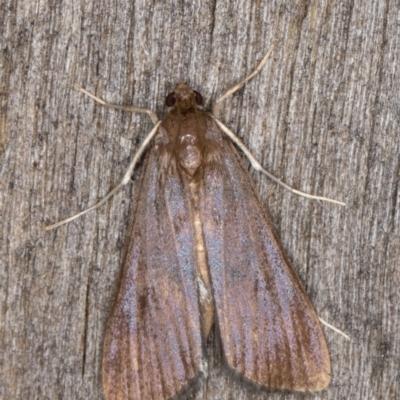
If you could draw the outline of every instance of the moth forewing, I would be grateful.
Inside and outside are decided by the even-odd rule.
[[[208,136],[223,143],[222,152],[219,163],[205,168],[203,177],[204,193],[201,203],[205,241],[216,309],[217,320],[225,358],[230,367],[250,380],[264,386],[304,391],[316,391],[327,387],[330,379],[330,363],[326,343],[316,314],[295,272],[281,246],[264,206],[246,169],[242,164],[236,152],[210,118],[208,129]]]
[[[140,189],[132,214],[122,275],[118,292],[106,333],[103,357],[103,385],[107,400],[126,399],[167,399],[177,394],[206,373],[205,345],[201,327],[196,270],[195,245],[191,220],[187,187],[171,163],[159,163],[162,157],[173,157],[172,150],[168,151],[166,131],[161,127],[149,152],[140,182]],[[162,174],[163,182],[159,181]]]

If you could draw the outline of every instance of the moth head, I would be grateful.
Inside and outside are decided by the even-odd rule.
[[[168,94],[166,98],[166,103],[167,107],[172,107],[177,106],[180,110],[185,111],[196,108],[203,104],[203,99],[201,94],[197,91],[190,88],[187,83],[177,83],[175,89],[175,91]]]

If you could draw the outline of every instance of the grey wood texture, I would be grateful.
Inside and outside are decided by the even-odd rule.
[[[345,201],[346,207],[304,199],[286,191],[258,173],[252,173],[287,251],[319,315],[351,336],[351,342],[324,327],[332,361],[332,384],[321,393],[271,393],[255,390],[223,373],[218,357],[212,358],[209,385],[201,384],[196,399],[397,399],[400,395],[400,232],[399,228],[400,6],[397,1],[366,0],[362,1],[142,1],[65,1],[1,0],[0,9],[0,131],[1,168],[0,185],[1,238],[0,249],[0,399],[102,399],[101,378],[102,345],[107,317],[116,287],[135,182],[124,189],[101,208],[55,231],[45,232],[45,226],[72,215],[92,205],[118,183],[136,149],[153,125],[147,116],[105,109],[73,88],[74,81],[111,103],[137,105],[151,108],[165,116],[164,99],[178,81],[186,81],[203,94],[208,108],[223,91],[248,74],[276,38],[279,42],[262,72],[220,107],[219,118],[238,134],[262,164],[271,172],[296,189]]]

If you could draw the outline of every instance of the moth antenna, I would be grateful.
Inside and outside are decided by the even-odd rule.
[[[76,89],[90,97],[97,102],[102,105],[108,108],[120,109],[121,110],[129,112],[132,112],[147,113],[150,117],[153,123],[156,124],[159,120],[158,116],[157,115],[154,111],[142,107],[132,106],[124,106],[108,103],[103,100],[100,98],[87,91],[75,82],[74,86]]]
[[[327,327],[338,333],[344,337],[348,340],[351,340],[351,337],[346,334],[342,331],[330,324],[320,317],[318,317],[321,323]]]
[[[295,189],[286,184],[265,170],[243,143],[234,133],[221,122],[213,116],[214,119],[217,124],[237,146],[241,149],[248,159],[254,169],[261,172],[277,183],[293,193],[308,198],[312,199],[325,201],[334,203],[345,207],[346,203],[336,200],[320,196],[312,195]]]
[[[119,184],[109,193],[101,200],[97,203],[91,207],[75,215],[64,220],[58,222],[52,225],[47,226],[45,229],[50,230],[62,225],[68,223],[93,210],[99,207],[103,204],[118,191],[121,187],[125,185],[129,182],[134,169],[138,161],[142,155],[147,146],[156,133],[161,122],[162,121],[158,121],[151,131],[147,136],[135,154],[127,170]]]
[[[220,102],[231,95],[237,91],[242,87],[251,79],[260,72],[270,55],[278,40],[274,40],[272,45],[270,47],[265,55],[259,64],[253,71],[253,72],[246,77],[246,78],[239,82],[234,85],[230,88],[219,98],[215,101],[212,110],[212,114],[215,115],[217,111],[217,107]]]

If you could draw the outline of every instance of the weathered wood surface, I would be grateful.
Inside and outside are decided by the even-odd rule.
[[[1,189],[0,344],[0,399],[101,399],[101,356],[105,324],[116,285],[134,186],[134,182],[100,209],[64,227],[46,233],[45,226],[90,206],[117,184],[135,150],[151,128],[150,118],[102,108],[73,88],[75,81],[110,102],[151,107],[163,115],[164,97],[177,81],[186,81],[203,93],[208,105],[230,85],[245,76],[258,61],[275,38],[280,40],[264,70],[220,109],[219,118],[237,133],[267,169],[297,189],[346,201],[346,208],[296,197],[257,173],[253,174],[287,250],[320,316],[353,336],[351,342],[325,328],[332,361],[332,382],[329,388],[318,394],[257,393],[219,372],[219,366],[211,370],[207,399],[396,399],[400,392],[400,260],[399,201],[400,38],[399,3],[392,1],[233,1],[229,2],[187,1],[27,1],[3,0],[0,9],[0,108]],[[206,399],[204,385],[197,398]]]

